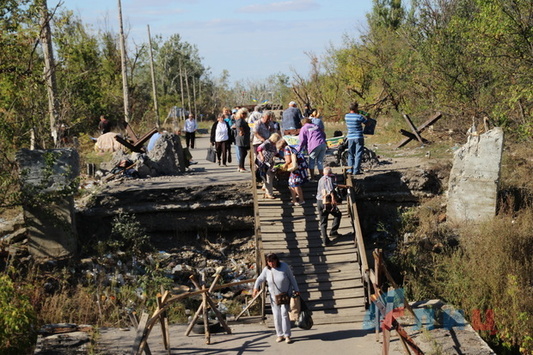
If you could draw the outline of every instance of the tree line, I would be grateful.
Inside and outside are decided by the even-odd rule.
[[[443,112],[448,128],[465,130],[474,122],[480,123],[485,119],[505,128],[517,139],[530,141],[533,136],[532,110],[533,106],[533,2],[526,0],[412,0],[408,5],[399,0],[374,0],[372,11],[367,14],[366,28],[360,36],[346,35],[342,47],[330,49],[323,58],[309,52],[311,67],[309,75],[295,75],[295,90],[301,99],[322,107],[328,116],[340,118],[351,100],[359,101],[366,110],[376,115],[393,112],[403,112],[426,117],[437,111]]]

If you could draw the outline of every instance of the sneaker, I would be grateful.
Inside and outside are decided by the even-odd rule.
[[[225,167],[227,167],[227,165],[225,164],[222,165]]]
[[[282,337],[277,337],[276,340],[277,343],[279,343],[283,341],[285,339]]]
[[[330,237],[335,238],[340,236],[340,234],[336,231],[330,233]]]
[[[297,203],[292,202],[288,202],[288,205],[291,206],[297,205]]]
[[[305,204],[305,201],[301,201],[303,202],[295,202],[294,204],[297,206],[301,206]]]
[[[198,162],[191,160],[189,162],[190,165],[194,165],[199,163]]]
[[[292,339],[289,337],[287,337],[286,336],[285,341],[287,344],[291,344],[292,343]]]
[[[326,245],[324,246],[328,246],[331,245],[331,241],[328,237],[328,239],[326,239],[324,243]]]

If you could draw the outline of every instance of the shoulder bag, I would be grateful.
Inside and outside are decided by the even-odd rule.
[[[280,292],[279,294],[275,295],[275,300],[277,305],[281,305],[284,304],[289,305],[290,303],[290,297],[288,293],[286,292]],[[273,275],[272,270],[271,271],[272,283],[279,292],[280,290],[275,283]]]

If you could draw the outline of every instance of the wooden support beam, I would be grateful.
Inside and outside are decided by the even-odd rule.
[[[138,329],[139,327],[139,320],[137,314],[134,312],[129,312],[128,315],[135,329]],[[151,355],[151,351],[148,345],[146,345],[144,349],[146,355]]]
[[[227,334],[231,334],[231,329],[228,325],[226,321],[224,319],[222,314],[218,309],[216,305],[209,294],[210,293],[203,293],[206,297],[207,302],[210,308],[215,312],[216,316],[220,323],[223,327],[226,330]],[[192,281],[196,288],[200,289],[201,287],[200,286],[194,277],[194,275],[190,275],[190,280]],[[218,274],[212,284],[216,284],[217,281],[220,276],[220,274]]]
[[[145,331],[147,327],[147,323],[149,319],[149,314],[145,312],[144,311],[139,321],[136,333],[134,344],[132,349],[133,353],[137,353],[137,348],[138,350],[144,338]],[[152,355],[149,349],[145,344],[144,349],[143,349],[146,355]]]
[[[170,349],[170,344],[167,313],[168,312],[164,311],[160,314],[159,318],[161,327],[161,331],[163,340],[163,344],[165,348],[165,350],[169,351]],[[168,291],[165,291],[164,295],[158,294],[156,298],[157,304],[158,309],[161,309],[163,304],[164,304],[165,300],[168,296]]]
[[[147,345],[147,340],[153,326],[159,319],[159,315],[170,307],[176,301],[207,292],[212,292],[212,291],[229,287],[243,284],[248,283],[252,283],[256,281],[256,279],[248,279],[221,285],[217,285],[213,284],[209,290],[205,289],[194,291],[171,297],[167,301],[161,308],[156,310],[152,316],[147,322],[146,329],[139,343],[136,341],[133,348],[132,354],[140,355],[143,351]]]
[[[256,296],[252,298],[252,299],[247,305],[235,319],[235,321],[238,321],[239,318],[253,305],[258,298],[262,296],[266,289],[263,285],[261,289],[257,294]]]

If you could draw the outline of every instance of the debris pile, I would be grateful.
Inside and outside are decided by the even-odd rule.
[[[97,177],[101,177],[104,182],[117,178],[125,177],[130,178],[141,178],[177,175],[184,172],[189,165],[190,156],[187,151],[182,148],[179,136],[172,133],[164,132],[155,136],[156,142],[152,149],[146,153],[133,152],[127,155],[123,150],[116,150],[111,161],[106,163],[101,163],[101,171],[97,173]],[[118,172],[117,168],[124,168]],[[131,169],[135,170],[134,174]]]

